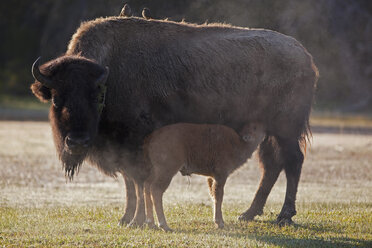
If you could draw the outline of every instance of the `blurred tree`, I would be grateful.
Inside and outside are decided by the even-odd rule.
[[[12,94],[25,94],[29,92],[29,85],[32,80],[30,72],[30,68],[33,61],[40,53],[44,61],[56,57],[65,51],[70,38],[82,21],[101,16],[118,15],[125,2],[129,3],[135,16],[140,16],[143,7],[148,7],[155,18],[167,18],[177,21],[184,19],[190,22],[202,23],[207,22],[224,22],[239,26],[265,28],[272,29],[292,36],[301,41],[313,56],[316,63],[319,68],[321,77],[318,86],[316,102],[321,106],[336,106],[340,110],[355,110],[371,108],[372,104],[372,36],[372,0],[288,0],[284,1],[266,0],[155,0],[129,0],[125,1],[113,0],[39,0],[32,1],[20,0],[0,1],[0,24],[2,39],[0,39],[0,91]]]
[[[21,0],[14,0],[12,1],[0,1],[0,28],[1,32],[0,45],[0,92],[10,92],[13,94],[25,94],[28,90],[26,82],[31,83],[30,68],[30,64],[39,52],[40,36],[42,32],[49,9],[53,1],[51,0],[37,0],[33,1]]]

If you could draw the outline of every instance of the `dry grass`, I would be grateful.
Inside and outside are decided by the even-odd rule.
[[[372,127],[372,117],[371,115],[367,115],[349,114],[349,115],[333,113],[323,112],[314,112],[311,116],[311,125],[323,126],[332,127],[337,127],[341,128],[350,127],[363,128],[367,128],[371,129]]]
[[[175,233],[165,234],[160,231],[119,228],[115,227],[116,222],[124,208],[124,184],[121,178],[115,179],[102,175],[94,168],[84,164],[79,174],[72,183],[66,183],[60,164],[57,160],[52,142],[49,124],[42,122],[12,122],[2,121],[0,125],[0,246],[118,246],[122,245],[129,246],[151,245],[156,246],[266,246],[270,247],[283,246],[287,247],[308,246],[316,247],[337,245],[347,247],[371,245],[372,237],[372,135],[315,133],[312,147],[308,150],[302,174],[297,200],[298,214],[294,219],[298,223],[295,227],[280,228],[272,223],[279,211],[285,194],[285,176],[281,175],[270,196],[265,209],[265,215],[254,222],[246,224],[238,223],[235,217],[249,206],[258,184],[260,174],[255,157],[230,177],[226,185],[223,211],[226,218],[226,229],[222,231],[214,230],[212,219],[212,203],[208,194],[205,178],[197,176],[189,178],[177,175],[165,195],[165,207],[170,226],[175,229]]]

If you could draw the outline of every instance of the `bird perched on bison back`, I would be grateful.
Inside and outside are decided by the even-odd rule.
[[[153,17],[152,17],[149,9],[145,7],[144,7],[142,11],[142,17],[146,19],[153,19]]]
[[[132,12],[130,6],[127,4],[125,4],[122,9],[119,15],[119,16],[124,17],[128,17],[132,15]]]

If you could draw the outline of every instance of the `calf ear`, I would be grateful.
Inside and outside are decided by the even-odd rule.
[[[250,142],[252,139],[253,138],[249,135],[243,135],[242,138],[245,142]]]
[[[51,98],[51,90],[39,82],[36,82],[31,85],[31,89],[33,93],[40,101],[45,102],[49,101]]]

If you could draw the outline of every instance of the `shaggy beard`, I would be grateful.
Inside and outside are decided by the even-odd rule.
[[[69,179],[71,181],[73,180],[73,176],[79,172],[79,169],[85,158],[86,154],[87,153],[79,154],[71,154],[65,151],[64,150],[61,154],[60,158],[62,162],[62,165],[65,171],[65,177]]]

